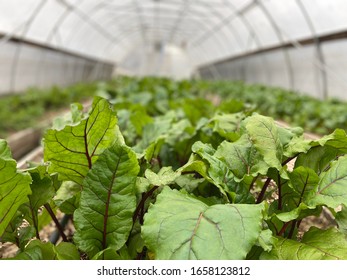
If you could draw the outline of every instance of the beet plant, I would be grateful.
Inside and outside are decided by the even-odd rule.
[[[347,136],[344,130],[336,129],[333,133],[318,140],[304,140],[302,128],[282,128],[271,118],[254,113],[246,106],[231,102],[215,107],[207,100],[161,93],[163,98],[159,99],[156,94],[143,93],[136,101],[131,101],[132,96],[119,98],[110,101],[96,96],[89,113],[83,113],[80,106],[75,106],[69,119],[57,123],[43,136],[44,162],[32,165],[27,170],[18,170],[6,141],[0,141],[0,230],[1,242],[10,242],[19,246],[15,259],[251,259],[347,259]],[[312,227],[306,232],[300,232],[300,225],[307,217],[320,215],[322,211],[331,211],[335,223],[326,229]],[[56,244],[41,240],[40,231],[52,219],[61,230],[62,240]],[[74,228],[72,235],[63,234],[57,214],[69,217]]]

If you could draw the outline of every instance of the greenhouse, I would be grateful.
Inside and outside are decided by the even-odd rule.
[[[347,260],[347,2],[341,0],[69,0],[0,0],[0,259],[33,260]],[[193,269],[191,275],[215,275],[216,269],[202,271]],[[249,275],[241,267],[225,275]]]

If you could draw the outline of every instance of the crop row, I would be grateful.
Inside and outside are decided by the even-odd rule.
[[[302,128],[285,128],[278,126],[272,118],[254,112],[254,107],[239,100],[222,99],[217,104],[205,99],[211,87],[203,87],[203,82],[192,83],[150,78],[138,80],[124,78],[100,86],[91,108],[87,114],[79,103],[72,103],[70,115],[56,119],[51,128],[46,130],[43,137],[44,159],[42,163],[31,163],[26,170],[18,169],[5,140],[0,140],[0,230],[1,242],[10,242],[19,247],[15,259],[347,259],[347,190],[347,135],[343,129],[338,129],[318,140],[304,140]],[[312,227],[306,232],[302,232],[300,225],[307,217],[320,215],[324,208],[330,210],[335,223],[326,229]],[[49,242],[42,237],[42,228],[51,221],[55,222],[62,238],[61,243]],[[66,236],[56,215],[63,213],[70,219],[75,229],[71,235]],[[292,169],[286,165],[295,160]]]
[[[159,94],[164,94],[174,95],[176,91],[181,95],[192,95],[211,98],[216,101],[220,99],[243,103],[260,113],[289,123],[293,125],[302,127],[308,131],[323,134],[331,133],[335,128],[347,129],[346,103],[338,100],[327,100],[323,101],[304,95],[279,88],[268,87],[263,85],[250,85],[236,81],[206,81],[196,80],[176,82],[168,79],[145,78],[140,79],[120,77],[112,81],[104,83],[79,84],[65,88],[53,87],[48,90],[30,89],[26,92],[18,95],[2,97],[0,104],[0,119],[5,121],[0,122],[0,137],[4,138],[11,133],[28,127],[35,126],[50,111],[55,111],[74,102],[80,102],[97,94],[107,97],[115,97],[119,94],[130,95],[134,92],[155,92]]]

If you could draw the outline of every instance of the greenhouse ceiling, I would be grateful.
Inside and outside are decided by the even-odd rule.
[[[6,58],[11,67],[12,88],[16,88],[13,76],[18,75],[19,65],[25,53],[24,46],[41,49],[41,54],[46,50],[50,50],[50,55],[59,53],[75,57],[88,59],[88,63],[98,62],[110,66],[114,64],[120,69],[137,74],[156,74],[161,72],[171,75],[180,74],[188,76],[195,71],[204,77],[223,78],[230,76],[233,70],[224,65],[226,61],[232,62],[247,57],[253,57],[257,59],[265,74],[261,81],[271,84],[297,88],[298,82],[296,64],[300,64],[303,59],[309,61],[316,74],[308,80],[314,80],[320,96],[325,95],[328,90],[328,79],[335,79],[339,85],[344,85],[347,76],[338,72],[341,70],[329,66],[321,42],[342,39],[347,40],[347,1],[341,0],[212,0],[72,0],[2,0],[0,3],[0,55],[6,56],[1,51],[5,44],[21,44],[19,48]],[[284,70],[285,81],[277,82],[272,73],[273,63],[282,63]],[[44,62],[36,62],[35,71],[40,71]],[[301,57],[291,54],[297,50],[301,51]],[[168,64],[167,53],[171,53],[171,60]],[[302,90],[310,91],[308,83]],[[252,67],[253,71],[259,72],[261,68]],[[243,78],[238,69],[239,79]],[[306,53],[309,46],[313,50]],[[269,58],[268,53],[276,54]],[[273,61],[280,57],[280,62]],[[179,64],[175,66],[172,60]]]

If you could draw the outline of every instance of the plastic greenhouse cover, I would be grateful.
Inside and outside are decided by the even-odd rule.
[[[198,65],[256,50],[342,30],[347,27],[347,0],[288,0],[284,1],[270,0],[151,0],[0,0],[0,33],[8,36],[0,38],[0,45],[13,36],[102,59],[119,62],[132,50],[141,46],[161,44],[178,46],[187,49],[193,63]]]

